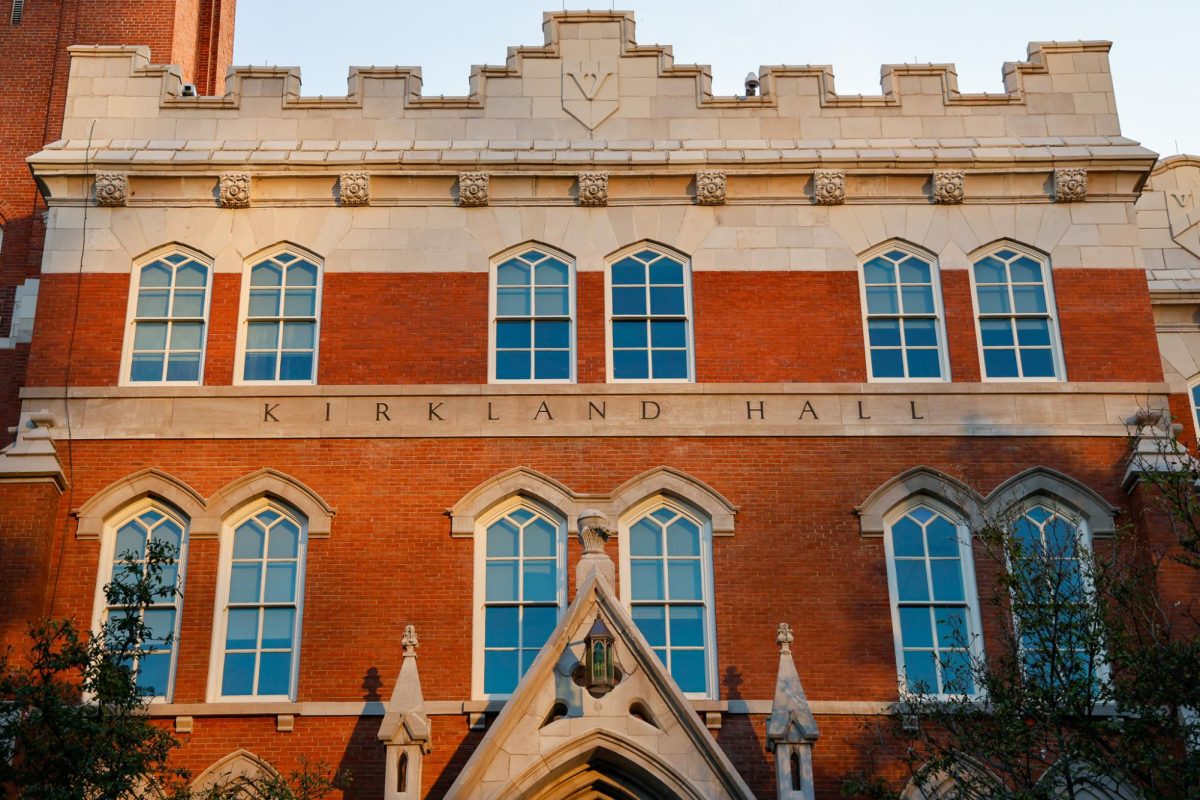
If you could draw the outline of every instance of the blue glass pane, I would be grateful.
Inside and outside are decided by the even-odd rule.
[[[283,325],[283,340],[282,345],[284,349],[310,350],[314,347],[315,339],[315,322],[288,322]]]
[[[273,653],[263,653],[260,658],[258,690],[258,695],[275,696],[289,695],[290,691],[290,675],[292,654],[288,652],[275,652]]]
[[[196,350],[200,348],[203,328],[202,323],[176,323],[171,329],[171,350]]]
[[[1078,536],[1075,528],[1059,516],[1046,524],[1043,530],[1047,555],[1058,558],[1071,558],[1075,556]]]
[[[928,522],[936,516],[936,514],[928,508],[923,506],[919,506],[911,510],[907,515],[923,525]]]
[[[701,570],[699,561],[694,559],[683,560],[672,559],[668,560],[669,595],[672,600],[698,600],[702,598],[701,577]]]
[[[535,293],[535,314],[542,316],[565,316],[569,314],[569,296],[567,287],[557,287],[555,288],[536,288]]]
[[[678,515],[671,509],[664,506],[657,509],[650,513],[650,517],[663,523],[668,523],[675,519]]]
[[[899,557],[919,557],[924,555],[923,535],[921,527],[906,516],[892,526],[893,553]]]
[[[653,374],[654,379],[686,379],[688,374],[687,363],[687,350],[654,350],[652,354]]]
[[[176,610],[174,608],[158,609],[151,608],[144,611],[143,622],[146,628],[146,636],[143,642],[143,646],[148,649],[167,649],[174,636]]]
[[[931,286],[904,286],[901,291],[904,312],[908,314],[930,314],[934,312],[933,292]]]
[[[896,571],[898,596],[901,601],[925,601],[929,599],[925,562],[921,560],[907,560],[897,559],[895,563]]]
[[[979,312],[984,314],[997,313],[1010,313],[1008,289],[1006,286],[991,286],[981,285],[977,287]]]
[[[632,616],[640,631],[652,647],[661,647],[666,645],[666,609],[662,606],[634,606],[632,610]]]
[[[1050,334],[1049,319],[1017,319],[1016,324],[1018,342],[1022,346],[1034,346],[1049,347],[1051,343]]]
[[[517,350],[513,351],[498,351],[496,355],[496,375],[499,380],[528,380],[531,376],[531,353],[526,350]]]
[[[1022,256],[1011,263],[1010,268],[1011,275],[1014,282],[1042,282],[1042,268],[1040,263],[1026,256]]]
[[[155,653],[142,656],[139,660],[136,680],[136,684],[139,694],[146,696],[165,696],[169,687],[170,666],[171,658],[170,653]]]
[[[666,258],[662,258],[650,264],[650,283],[655,284],[683,284],[683,267],[679,262]]]
[[[158,381],[162,379],[164,358],[161,354],[134,354],[131,363],[131,381],[137,382],[144,381]]]
[[[249,323],[247,330],[246,348],[250,350],[273,349],[277,347],[280,327],[279,323],[268,322],[266,323]]]
[[[927,527],[927,533],[929,552],[931,556],[940,557],[959,557],[959,547],[958,532],[955,526],[943,517],[939,517]]]
[[[901,344],[900,327],[899,321],[894,319],[885,319],[881,320],[869,320],[868,327],[870,345],[876,347],[897,347]]]
[[[542,601],[551,602],[556,599],[556,565],[554,561],[534,561],[526,562],[523,569],[524,577],[524,601]]]
[[[660,600],[664,598],[664,591],[662,571],[662,563],[658,561],[650,561],[634,560],[631,564],[631,595],[634,600]]]
[[[947,693],[968,694],[974,694],[974,683],[972,669],[968,652],[950,652],[941,654],[940,663],[942,673],[943,691]]]
[[[509,694],[515,689],[519,677],[518,656],[517,651],[485,651],[484,664],[484,692],[488,694]]]
[[[651,343],[653,347],[674,348],[686,348],[686,323],[682,321],[652,321],[650,325],[651,333]]]
[[[643,350],[615,350],[613,353],[614,377],[618,379],[645,379],[649,376],[648,353]]]
[[[934,614],[936,623],[938,644],[938,648],[964,648],[968,646],[970,639],[970,631],[968,627],[965,610],[961,608],[934,608]]]
[[[1000,261],[992,256],[988,256],[975,264],[974,268],[975,278],[977,283],[1005,283],[1007,280],[1006,270],[1004,264]]]
[[[231,569],[229,599],[231,603],[250,603],[257,602],[260,598],[261,565],[258,561],[248,563],[234,563]]]
[[[683,315],[685,311],[684,289],[680,287],[661,287],[655,286],[650,289],[650,303],[651,313],[655,315]]]
[[[519,525],[523,525],[534,518],[534,513],[525,508],[516,508],[507,516]]]
[[[262,527],[254,520],[249,520],[239,525],[235,532],[233,559],[262,558],[265,533]]]
[[[930,283],[930,265],[926,262],[915,257],[909,257],[900,263],[900,281],[904,283]]]
[[[203,317],[204,295],[204,290],[178,290],[175,295],[172,311],[173,316],[178,318],[187,317]]]
[[[933,585],[934,599],[941,601],[960,601],[964,600],[961,564],[958,559],[932,560],[930,566]]]
[[[667,543],[668,553],[673,556],[698,556],[700,552],[699,529],[694,523],[684,518],[680,518],[667,527]]]
[[[491,601],[515,601],[518,597],[518,574],[517,561],[490,561],[486,567],[486,600]]]
[[[269,317],[278,316],[279,312],[280,294],[277,290],[252,290],[250,294],[248,316],[253,317]]]
[[[625,258],[612,265],[612,284],[619,285],[644,284],[646,279],[645,268],[643,264],[632,258]]]
[[[137,304],[137,316],[142,317],[166,317],[168,312],[168,294],[166,290],[158,290],[142,289],[139,293]]]
[[[1002,320],[980,320],[980,328],[983,346],[988,347],[1013,345],[1013,339],[1012,324],[1010,320],[1004,319]]]
[[[704,643],[704,618],[703,609],[698,606],[673,606],[669,608],[670,626],[670,643],[672,647],[702,647]]]
[[[271,563],[267,565],[266,583],[264,597],[265,602],[292,602],[295,598],[296,572],[296,565],[290,561],[282,563]]]
[[[912,319],[904,321],[905,342],[908,347],[937,347],[937,329],[936,322],[932,319]]]
[[[570,323],[566,321],[539,321],[535,324],[534,333],[534,345],[539,348],[568,348],[570,336]]]
[[[642,321],[614,321],[612,325],[613,339],[613,346],[617,348],[638,347],[645,347],[647,343],[647,323]]]
[[[565,263],[553,258],[549,258],[536,265],[535,282],[540,285],[568,285],[569,268]]]
[[[284,519],[271,528],[269,539],[268,554],[269,558],[295,558],[298,552],[299,528],[290,520]]]
[[[931,629],[929,608],[923,607],[901,607],[899,611],[901,630],[901,640],[903,648],[933,647],[933,634]]]
[[[161,590],[155,594],[155,601],[169,603],[173,602],[176,595],[170,589],[177,587],[178,581],[178,564],[173,565],[163,566],[160,574],[161,584],[160,582]]]
[[[497,272],[497,284],[502,285],[528,285],[530,281],[530,267],[522,261],[514,258],[499,265]]]
[[[704,693],[707,689],[707,684],[705,672],[705,656],[703,650],[671,650],[671,674],[682,691],[686,693]]]
[[[265,608],[263,614],[262,647],[266,649],[291,649],[293,641],[295,616],[295,610],[291,608]]]
[[[169,357],[167,366],[166,381],[195,381],[199,379],[200,358],[198,353],[187,353],[183,354],[173,354]]]
[[[485,612],[485,648],[514,648],[518,646],[518,634],[519,608],[515,606],[505,606],[501,607],[486,607]]]
[[[938,693],[937,666],[935,654],[930,651],[918,651],[904,653],[906,682],[910,691],[921,693]]]
[[[984,351],[985,376],[990,378],[1005,377],[1018,377],[1015,351],[1008,349],[998,350],[993,348]]]
[[[528,348],[531,344],[531,331],[533,323],[529,321],[498,321],[496,327],[496,346],[501,349],[520,348]]]
[[[1025,377],[1054,377],[1055,373],[1052,353],[1051,349],[1032,349],[1022,348],[1020,352],[1021,364]]]
[[[142,268],[140,280],[140,286],[144,287],[165,288],[170,286],[172,272],[171,268],[159,262],[155,262]]]
[[[281,285],[282,277],[282,272],[279,267],[268,262],[264,262],[254,267],[251,272],[251,286],[277,286]]]
[[[1016,257],[1016,253],[1011,250],[1003,249],[996,252],[995,257],[1004,260],[1011,260]]]
[[[281,354],[280,375],[280,380],[310,380],[312,376],[313,356],[312,352],[285,352]]]
[[[569,352],[564,350],[543,351],[539,350],[534,353],[534,377],[538,379],[562,380],[570,378],[570,361]]]
[[[662,554],[662,529],[653,522],[647,519],[642,519],[630,528],[630,551],[632,556],[656,556]]]
[[[207,268],[194,262],[192,262],[178,268],[176,272],[175,281],[176,285],[182,287],[204,287],[207,283]]]
[[[553,631],[557,622],[557,608],[553,606],[538,606],[536,607],[528,607],[524,610],[521,635],[522,647],[527,649],[531,648],[540,649],[546,642]]]
[[[881,257],[877,257],[864,264],[864,276],[867,284],[889,284],[895,282],[894,266],[891,262]]]
[[[646,311],[646,291],[641,287],[629,287],[615,286],[613,290],[613,315],[644,315]]]
[[[287,269],[287,284],[292,287],[303,286],[315,286],[317,282],[317,275],[318,271],[316,266],[306,261],[301,261],[291,264]]]
[[[507,519],[502,519],[490,525],[487,531],[487,547],[486,552],[488,557],[514,557],[518,555],[518,527]]]
[[[529,289],[518,287],[500,287],[497,292],[497,314],[501,316],[527,316],[531,314],[531,298]]]
[[[868,313],[873,314],[895,314],[899,312],[897,290],[891,286],[867,286],[866,293]]]
[[[1038,313],[1046,311],[1046,297],[1043,287],[1039,285],[1032,286],[1013,286],[1013,297],[1015,309],[1018,313]]]
[[[138,560],[144,557],[144,552],[146,536],[145,529],[134,520],[118,528],[114,555],[119,558],[124,558],[128,552],[132,560]]]
[[[904,376],[903,369],[902,352],[898,349],[871,349],[872,375],[877,378],[895,378]]]
[[[134,346],[135,350],[162,350],[166,347],[167,326],[165,322],[160,323],[143,322],[136,324]]]
[[[557,527],[542,518],[538,518],[527,526],[524,533],[523,553],[527,557],[550,557],[556,554],[556,546]]]
[[[229,609],[228,614],[226,641],[226,648],[230,650],[242,650],[255,649],[258,645],[258,609]]]
[[[1014,524],[1014,533],[1022,552],[1027,554],[1041,550],[1042,546],[1040,529],[1027,518],[1023,517]]]
[[[299,257],[291,253],[285,252],[274,257],[275,260],[283,264],[288,264],[295,260]]]
[[[245,359],[244,380],[274,380],[276,356],[274,353],[247,353]]]
[[[936,349],[917,349],[907,351],[908,369],[908,376],[914,378],[937,378],[941,376],[939,355]]]
[[[222,694],[226,696],[245,696],[253,694],[253,678],[255,659],[255,653],[230,653],[225,656],[222,680]]]

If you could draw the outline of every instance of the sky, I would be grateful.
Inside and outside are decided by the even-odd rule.
[[[1200,64],[1194,56],[1200,46],[1200,0],[1089,0],[1008,0],[984,3],[979,0],[760,0],[754,3],[718,0],[617,0],[617,8],[635,11],[638,43],[672,44],[676,63],[710,64],[717,94],[741,93],[744,76],[764,64],[832,64],[838,93],[879,94],[879,71],[882,63],[956,63],[960,89],[965,92],[1002,91],[1002,63],[1025,59],[1028,41],[1103,39],[1115,42],[1110,56],[1122,133],[1165,156],[1180,152],[1200,154]],[[590,7],[571,0],[338,0],[237,0],[234,64],[300,66],[305,95],[345,95],[349,65],[422,66],[424,94],[465,95],[472,64],[504,64],[508,45],[542,45],[542,11]],[[591,7],[607,8],[606,0],[592,0]]]

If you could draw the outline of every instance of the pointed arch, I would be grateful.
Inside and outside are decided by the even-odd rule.
[[[314,490],[290,475],[269,468],[265,468],[236,479],[219,490],[209,499],[208,510],[204,522],[206,531],[210,529],[215,536],[224,519],[245,505],[263,497],[270,497],[290,505],[307,518],[308,537],[328,537],[336,511]]]
[[[917,466],[891,478],[876,489],[854,510],[859,517],[861,535],[866,536],[883,536],[885,529],[885,517],[896,507],[914,497],[927,497],[954,510],[965,523],[978,518],[982,499],[978,493],[964,482],[942,471],[926,466]]]
[[[114,482],[91,497],[72,514],[77,517],[76,535],[78,539],[99,539],[105,520],[130,504],[145,497],[152,497],[173,507],[192,522],[192,537],[207,535],[197,529],[196,523],[206,516],[205,501],[201,495],[185,482],[163,471],[153,468],[147,468],[129,475]],[[214,529],[208,535],[217,535]]]
[[[173,241],[150,248],[133,258],[131,263],[134,270],[172,253],[178,253],[207,264],[211,270],[215,263],[214,257],[197,248],[191,246],[177,240]]]
[[[547,507],[566,519],[569,532],[576,532],[579,506],[574,493],[563,484],[529,467],[519,466],[505,471],[484,481],[466,494],[446,512],[451,519],[451,536],[472,537],[476,527],[476,518],[484,514],[492,507],[513,497],[522,497]]]
[[[225,786],[240,779],[253,779],[259,777],[278,777],[279,773],[265,760],[245,749],[238,749],[215,762],[199,774],[189,787],[194,792],[203,792],[219,786]]]
[[[984,502],[989,517],[1004,513],[1008,509],[1040,498],[1073,511],[1086,518],[1091,536],[1113,536],[1116,530],[1115,517],[1119,510],[1088,486],[1066,474],[1044,466],[1037,466],[1025,470],[1007,479],[988,494]]]
[[[246,257],[243,264],[234,378],[234,385],[275,384],[311,385],[317,382],[325,258],[306,247],[284,240],[264,248]],[[285,345],[282,332],[290,331],[291,343]]]
[[[529,240],[494,255],[489,262],[488,316],[489,320],[489,383],[570,383],[576,381],[576,298],[577,294],[576,259],[564,251],[534,240]]]
[[[691,257],[671,247],[646,238],[611,253],[605,260],[605,297],[607,376],[608,382],[665,382],[686,383],[695,381],[694,313]]]
[[[665,466],[659,466],[634,477],[617,488],[612,494],[612,505],[614,516],[621,517],[631,508],[656,495],[664,495],[682,501],[706,515],[711,523],[714,536],[728,536],[734,533],[734,518],[739,508],[706,483],[680,470]]]

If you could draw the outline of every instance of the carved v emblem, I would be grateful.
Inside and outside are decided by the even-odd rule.
[[[594,72],[571,72],[570,75],[586,99],[590,101],[594,100],[608,78],[613,73],[607,72],[602,74]]]

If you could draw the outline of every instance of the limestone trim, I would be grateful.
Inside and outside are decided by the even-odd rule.
[[[17,435],[12,443],[0,450],[0,483],[53,482],[60,493],[68,486],[67,476],[57,455],[53,440],[53,430],[59,426],[59,421],[51,411],[41,407],[23,408],[17,425],[9,431]]]
[[[668,496],[686,504],[709,518],[714,536],[732,536],[738,507],[706,483],[680,470],[666,466],[656,467],[630,479],[608,494],[577,493],[562,483],[529,467],[518,466],[488,479],[471,490],[446,512],[451,521],[451,535],[457,537],[474,536],[478,519],[500,504],[514,497],[521,497],[540,505],[565,519],[568,535],[579,533],[578,520],[581,512],[593,509],[608,517],[608,529],[615,530],[615,520],[643,501],[656,496]]]
[[[819,205],[842,205],[846,199],[846,192],[845,181],[846,175],[844,170],[826,169],[820,169],[813,172],[813,186],[814,202]]]
[[[1120,511],[1092,489],[1069,475],[1044,466],[1036,466],[1025,470],[1005,480],[988,494],[985,501],[989,516],[1003,515],[1011,509],[1019,508],[1042,499],[1061,509],[1081,515],[1086,523],[1091,536],[1106,537],[1116,535],[1115,517]]]
[[[265,760],[245,749],[239,749],[225,756],[201,772],[189,786],[193,792],[201,793],[239,778],[252,778],[260,776],[278,777],[279,773]]]
[[[725,171],[719,170],[701,170],[696,173],[695,181],[696,187],[696,202],[701,205],[724,205],[727,198],[727,175]]]
[[[959,519],[972,520],[979,517],[984,499],[972,488],[964,482],[946,473],[931,467],[918,466],[892,477],[872,492],[853,512],[859,517],[860,532],[863,536],[882,537],[886,530],[885,520],[894,509],[911,501],[915,498],[928,498],[951,507]]]
[[[306,518],[306,531],[309,538],[329,538],[336,510],[315,491],[294,477],[270,468],[265,468],[233,480],[217,491],[209,500],[204,515],[193,522],[193,537],[199,532],[206,537],[217,537],[226,519],[233,514],[242,512],[246,506],[262,498],[270,498],[289,505]]]
[[[485,172],[464,172],[459,174],[457,191],[458,195],[458,204],[463,207],[480,207],[487,206],[489,202],[489,174]]]
[[[340,204],[344,206],[362,206],[369,205],[371,197],[370,173],[363,171],[358,172],[345,172],[340,174],[338,183]]]
[[[97,173],[94,183],[94,194],[97,205],[104,207],[120,207],[126,204],[128,193],[128,181],[125,173]]]
[[[933,172],[932,180],[933,196],[934,202],[938,204],[961,204],[965,198],[965,172],[961,170],[938,170]]]
[[[99,540],[107,520],[143,498],[152,498],[173,508],[188,520],[190,538],[213,538],[217,531],[198,530],[206,517],[206,502],[198,492],[182,480],[155,468],[147,468],[118,480],[96,493],[71,514],[77,518],[76,537],[82,540]]]
[[[249,173],[245,172],[231,173],[221,173],[217,183],[218,199],[219,205],[224,208],[236,209],[249,208],[251,201],[251,178]]]
[[[587,207],[598,207],[607,206],[609,197],[609,172],[585,172],[578,175],[578,197],[579,205]]]
[[[1054,171],[1055,193],[1055,201],[1060,202],[1080,202],[1086,200],[1088,185],[1088,171],[1084,168],[1061,168]]]

